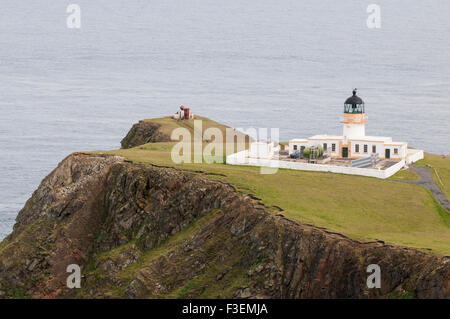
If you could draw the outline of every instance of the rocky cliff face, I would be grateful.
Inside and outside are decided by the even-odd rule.
[[[160,126],[159,124],[147,121],[140,121],[133,125],[131,129],[126,136],[122,139],[121,144],[122,148],[131,148],[140,145],[152,142],[165,142],[170,141],[170,137],[160,131]]]
[[[238,192],[230,185],[210,179],[205,175],[168,168],[130,163],[119,157],[77,154],[67,157],[41,184],[20,212],[13,232],[0,246],[0,296],[5,297],[115,297],[134,298],[155,297],[318,298],[367,298],[404,295],[422,298],[450,298],[450,260],[413,249],[400,248],[378,243],[361,243],[313,226],[295,223],[271,211],[249,196]],[[83,275],[80,289],[69,289],[66,285],[68,264],[79,264]],[[381,268],[381,289],[368,289],[366,285],[368,264],[378,264]]]

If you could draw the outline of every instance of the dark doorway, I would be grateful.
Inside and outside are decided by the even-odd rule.
[[[348,147],[343,147],[342,150],[342,156],[343,158],[347,158],[348,156]]]
[[[385,158],[388,159],[390,158],[390,149],[385,149]]]

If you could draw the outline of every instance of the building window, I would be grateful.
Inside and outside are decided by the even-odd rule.
[[[327,143],[324,143],[323,146],[324,151],[328,150],[327,149]]]
[[[301,146],[301,150],[302,154],[303,152],[304,151],[306,147],[305,146]]]
[[[359,144],[355,144],[355,152],[358,153],[359,153]]]
[[[336,150],[336,144],[334,143],[332,143],[332,152],[335,152]]]
[[[376,153],[376,145],[373,145],[372,148],[372,153]]]
[[[297,145],[294,145],[293,147],[294,151],[297,150]]]
[[[368,146],[366,143],[364,146],[364,153],[367,153],[368,151]]]
[[[398,148],[394,148],[394,154],[398,154]]]

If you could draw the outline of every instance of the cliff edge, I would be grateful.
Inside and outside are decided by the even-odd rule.
[[[134,147],[148,143],[155,142],[165,142],[170,141],[170,137],[166,134],[160,130],[161,126],[160,124],[148,121],[142,120],[132,126],[132,127],[125,137],[121,140],[121,147],[125,149]]]
[[[66,158],[41,184],[20,212],[13,232],[0,246],[0,292],[3,297],[75,297],[96,298],[113,297],[136,298],[156,297],[307,298],[366,298],[409,295],[420,298],[449,298],[450,263],[447,258],[412,249],[395,247],[376,242],[362,243],[312,226],[296,223],[272,212],[249,196],[238,192],[230,185],[209,179],[200,173],[185,172],[177,169],[130,163],[117,156],[103,156],[75,153]],[[366,267],[374,263],[380,265],[382,272],[381,289],[368,289],[366,285]],[[67,267],[70,263],[80,265],[83,275],[80,289],[70,289],[66,287]]]
[[[293,221],[265,206],[252,196],[236,190],[233,185],[212,179],[210,173],[146,164],[135,163],[120,156],[78,153],[66,157],[43,181],[19,213],[13,231],[0,245],[0,298],[166,298],[370,298],[391,297],[450,298],[450,260],[422,250],[387,245],[382,242],[360,242],[322,228]],[[160,127],[140,122],[134,126],[122,143],[124,147],[165,140],[168,135],[161,134]],[[376,263],[381,267],[381,289],[367,288],[367,266]],[[67,267],[74,264],[81,266],[81,288],[67,288]]]

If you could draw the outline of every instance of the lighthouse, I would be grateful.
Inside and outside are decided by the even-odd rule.
[[[356,87],[353,91],[353,95],[346,100],[344,104],[344,116],[341,122],[343,125],[343,135],[345,138],[364,137],[365,135],[365,125],[367,122],[367,118],[365,114],[365,107],[364,103],[362,99],[356,95],[357,90]]]
[[[296,152],[301,152],[307,148],[313,146],[322,148],[331,158],[352,159],[357,159],[376,156],[380,159],[392,161],[397,161],[406,160],[408,153],[407,142],[394,142],[391,137],[381,136],[367,136],[365,132],[365,126],[368,121],[365,111],[365,103],[357,94],[357,89],[353,89],[353,95],[346,99],[344,103],[344,116],[339,120],[343,126],[343,131],[342,135],[329,135],[327,134],[315,135],[306,139],[297,138],[289,141],[289,154]],[[420,154],[416,156],[424,156]]]
[[[368,121],[365,112],[365,103],[357,94],[357,89],[354,89],[351,96],[344,101],[344,116],[339,119],[343,127],[343,133],[339,135],[320,134],[307,138],[296,138],[289,140],[287,158],[283,160],[283,154],[271,144],[265,141],[252,142],[249,150],[241,152],[242,158],[237,158],[238,153],[227,156],[227,164],[240,165],[251,165],[303,170],[322,171],[386,178],[394,174],[404,166],[422,159],[424,155],[423,150],[409,149],[407,142],[394,142],[391,137],[366,135],[365,126]],[[261,157],[260,148],[265,152]]]

